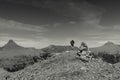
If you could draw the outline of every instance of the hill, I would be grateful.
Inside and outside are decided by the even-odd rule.
[[[45,48],[40,49],[44,51],[44,52],[53,53],[61,53],[67,51],[73,50],[71,46],[63,46],[55,45],[51,45]],[[74,50],[77,50],[79,48],[75,47]]]
[[[13,50],[20,49],[24,49],[24,47],[20,46],[13,41],[14,40],[9,40],[7,44],[5,44],[2,48],[2,50],[10,50],[15,49]]]
[[[114,65],[104,62],[100,59],[96,59],[88,63],[85,63],[80,60],[79,57],[77,57],[74,51],[70,51],[72,52],[65,52],[61,54],[54,57],[52,57],[48,59],[41,62],[35,63],[35,64],[28,67],[23,70],[16,72],[12,73],[6,72],[3,71],[0,76],[0,79],[3,80],[5,79],[10,80],[15,80],[13,79],[19,80],[17,79],[22,80],[22,79],[31,80],[120,80],[120,73],[119,64],[114,64]]]
[[[100,53],[105,52],[109,54],[115,54],[120,53],[120,46],[116,44],[115,44],[112,42],[108,42],[106,43],[102,46],[94,48],[89,49],[96,54]]]
[[[11,40],[9,40],[7,44],[5,44],[2,48],[1,46],[0,53],[0,57],[10,57],[22,55],[39,55],[41,53],[45,53],[41,50],[40,50],[33,48],[25,48],[21,46],[18,45],[15,41]]]

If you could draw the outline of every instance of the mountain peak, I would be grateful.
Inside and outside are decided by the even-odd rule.
[[[112,42],[108,41],[108,42],[103,45],[116,45]]]
[[[3,46],[3,49],[17,49],[20,48],[18,49],[22,48],[22,47],[15,43],[13,40],[9,40],[8,43]]]
[[[19,46],[14,42],[16,41],[10,40],[9,40],[7,44],[4,46],[14,46],[12,45],[17,46]]]
[[[13,40],[9,40],[8,43],[15,43]]]

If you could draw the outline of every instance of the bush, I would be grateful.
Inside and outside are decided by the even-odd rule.
[[[50,53],[45,53],[41,55],[40,56],[41,59],[46,59],[52,56],[52,54]]]
[[[11,58],[5,59],[4,58],[2,62],[1,63],[1,67],[10,72],[13,72],[18,71],[25,68],[25,67],[29,65],[34,64],[34,60],[30,59],[33,57],[21,56],[17,57],[19,56]]]
[[[19,64],[20,63],[16,64],[11,65],[13,64],[10,65],[6,65],[2,67],[9,72],[13,72],[18,71],[25,68],[26,66],[26,64],[25,63]]]
[[[36,55],[33,56],[27,55],[15,56],[11,58],[4,58],[0,59],[0,67],[10,72],[13,72],[18,71],[25,68],[25,67],[33,64],[41,60],[44,60],[48,58],[49,57],[51,57],[51,54],[49,53],[46,53],[38,55],[34,56]]]
[[[99,52],[98,54],[94,54],[93,52],[93,57],[96,58],[102,58],[103,61],[114,64],[120,62],[120,54],[118,53],[114,54],[110,54],[107,52]]]

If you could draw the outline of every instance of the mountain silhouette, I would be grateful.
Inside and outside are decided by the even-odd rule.
[[[115,44],[112,42],[108,42],[106,43],[102,46],[94,48],[91,48],[90,50],[95,53],[106,52],[110,54],[115,54],[120,52],[120,46],[116,44]]]
[[[18,49],[24,49],[24,47],[20,46],[13,41],[14,40],[9,40],[8,43],[3,46],[2,49],[5,50]]]
[[[44,54],[45,53],[41,50],[33,48],[29,48],[23,47],[19,45],[14,41],[13,40],[9,40],[2,48],[1,46],[0,53],[0,57],[9,57],[18,56],[25,55],[29,55],[33,56],[36,55],[36,56]],[[10,54],[10,55],[9,56],[9,54]]]

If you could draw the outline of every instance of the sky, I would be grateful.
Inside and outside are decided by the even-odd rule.
[[[6,43],[11,39],[13,40],[20,45],[26,47],[30,47],[41,48],[45,47],[49,45],[69,45],[70,40],[74,40],[76,46],[80,46],[81,41],[82,42],[86,42],[87,43],[89,47],[95,47],[100,46],[109,41],[120,44],[120,36],[119,38],[120,30],[120,2],[119,0],[0,0],[0,46],[2,46]]]

